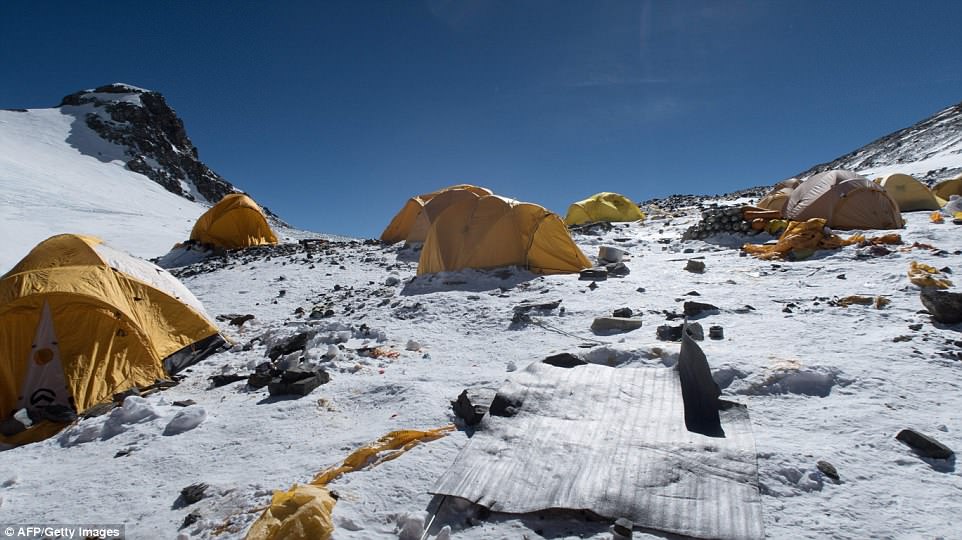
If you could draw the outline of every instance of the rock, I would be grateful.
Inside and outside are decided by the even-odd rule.
[[[622,262],[617,262],[606,265],[606,269],[609,275],[616,277],[623,277],[629,274],[631,270]]]
[[[193,504],[205,498],[205,492],[209,486],[205,483],[196,483],[186,487],[181,490],[180,497],[185,506]]]
[[[296,334],[285,339],[276,344],[266,353],[271,360],[275,360],[282,356],[288,355],[292,353],[304,350],[307,344],[316,334],[317,330],[310,330]]]
[[[689,272],[696,273],[704,273],[705,269],[705,263],[702,261],[691,259],[689,259],[686,264],[685,270]]]
[[[683,305],[684,315],[690,318],[697,317],[703,314],[716,313],[720,310],[718,307],[711,304],[692,301],[686,301]]]
[[[919,323],[915,323],[917,324],[911,324],[907,327],[911,330],[916,331],[922,330],[921,329],[923,325]]]
[[[513,307],[513,311],[516,313],[526,313],[532,310],[543,311],[548,311],[553,310],[559,307],[562,301],[558,300],[549,302],[523,302]]]
[[[830,463],[823,460],[817,461],[816,467],[826,476],[830,478],[836,482],[840,482],[840,477],[835,467]]]
[[[920,299],[922,303],[935,320],[941,323],[948,324],[956,324],[962,321],[962,293],[957,293],[937,290],[933,288],[923,288],[920,293]]]
[[[488,411],[497,392],[497,389],[480,387],[482,388],[470,388],[463,390],[456,400],[451,402],[452,408],[455,415],[463,420],[468,425],[475,425],[479,423],[483,417]]]
[[[620,540],[632,538],[634,523],[630,520],[626,518],[618,518],[612,527],[613,536]]]
[[[724,339],[724,331],[722,326],[715,325],[709,327],[709,338],[717,340]]]
[[[631,309],[627,307],[622,307],[624,308],[615,309],[612,314],[615,317],[620,317],[625,318],[632,317],[633,313]]]
[[[839,274],[835,277],[838,279],[843,280],[847,279],[846,274],[842,273],[843,274]]]
[[[179,529],[180,530],[188,527],[196,522],[201,519],[202,516],[196,512],[191,512],[185,517]]]
[[[642,327],[642,319],[638,318],[618,317],[598,317],[593,322],[591,326],[591,330],[596,333],[613,333],[628,332]]]
[[[570,353],[562,353],[554,355],[545,358],[542,362],[557,367],[570,368],[588,364],[584,360]]]
[[[896,439],[904,443],[913,449],[918,454],[923,457],[938,459],[947,459],[954,455],[953,451],[943,444],[935,439],[911,429],[904,429],[896,435]]]
[[[385,280],[384,284],[387,286],[396,286],[400,283],[400,279],[398,277],[394,276],[390,276]]]
[[[271,396],[286,395],[294,395],[305,396],[319,386],[330,381],[330,375],[323,369],[319,369],[312,371],[304,370],[295,368],[284,371],[279,377],[274,377],[268,385],[268,391]]]
[[[586,280],[599,281],[606,280],[608,276],[608,272],[606,268],[602,267],[595,267],[587,269],[581,271],[579,277],[580,280]]]
[[[245,375],[237,374],[220,374],[207,378],[211,381],[212,387],[216,388],[249,378]]]
[[[195,401],[191,399],[186,399],[188,400],[173,401],[172,405],[180,407],[188,407],[192,405],[195,405],[197,403]]]
[[[663,325],[657,327],[656,332],[657,339],[664,341],[681,341],[684,329],[684,324],[679,326]],[[693,340],[700,341],[704,339],[703,329],[700,323],[688,323],[689,333]]]
[[[255,316],[251,314],[247,314],[236,317],[230,319],[229,322],[230,325],[240,327],[246,322],[255,318]]]
[[[588,287],[590,290],[594,290],[598,288],[596,282],[592,282]]]
[[[412,339],[413,340],[408,340],[408,341],[405,348],[409,351],[419,351],[422,347],[420,343]]]

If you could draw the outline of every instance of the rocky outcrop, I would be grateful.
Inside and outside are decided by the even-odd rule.
[[[93,105],[93,110],[86,113],[84,118],[87,126],[106,140],[122,146],[129,157],[125,167],[135,172],[143,174],[172,192],[192,200],[202,199],[214,204],[227,194],[238,190],[233,185],[200,161],[197,149],[188,137],[182,121],[160,93],[118,83],[90,90],[84,90],[64,97],[59,107]]]

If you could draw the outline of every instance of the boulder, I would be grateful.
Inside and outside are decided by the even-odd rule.
[[[948,324],[956,324],[962,322],[962,293],[958,293],[943,291],[932,288],[923,288],[920,293],[920,299],[922,303],[935,320],[941,323]]]
[[[691,259],[689,259],[686,264],[685,270],[689,272],[696,273],[704,273],[705,269],[705,263],[702,261]]]
[[[911,447],[918,454],[923,457],[935,459],[947,459],[954,455],[953,451],[943,444],[935,439],[911,429],[904,429],[896,435],[896,439]]]

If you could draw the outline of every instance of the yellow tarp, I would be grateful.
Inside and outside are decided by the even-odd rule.
[[[837,249],[844,246],[856,244],[865,240],[864,234],[857,234],[846,239],[834,234],[826,235],[824,231],[826,220],[819,218],[813,218],[806,221],[795,221],[789,222],[784,232],[775,245],[746,244],[741,247],[744,251],[760,259],[766,260],[787,258],[792,254],[802,253],[807,254],[820,249]]]
[[[517,265],[541,274],[573,273],[592,266],[587,258],[575,244],[560,217],[536,204],[524,203],[497,196],[485,196],[479,198],[462,201],[447,208],[435,219],[428,234],[419,260],[418,275],[469,268],[492,268]]]
[[[334,527],[331,517],[335,501],[325,486],[342,474],[368,468],[396,458],[421,442],[428,442],[444,436],[453,430],[455,426],[446,426],[430,430],[403,430],[391,432],[371,444],[362,447],[351,454],[340,465],[329,468],[317,474],[309,485],[294,485],[290,490],[274,492],[271,504],[254,523],[246,536],[246,540],[328,540],[333,533]]]
[[[908,276],[911,282],[916,285],[922,287],[934,287],[940,289],[946,289],[952,286],[952,282],[948,279],[937,269],[929,265],[912,261],[908,271]]]
[[[277,244],[278,240],[271,228],[261,208],[248,195],[233,193],[225,196],[198,219],[190,235],[191,240],[226,249],[236,249],[260,245]]]
[[[575,225],[596,222],[624,222],[641,220],[645,218],[645,214],[640,210],[636,204],[626,197],[617,193],[601,192],[581,201],[571,204],[564,220],[566,225]]]
[[[21,406],[29,374],[34,380],[54,357],[62,366],[62,373],[47,371],[45,377],[56,376],[68,402],[79,412],[111,398],[113,394],[134,387],[147,386],[166,376],[162,360],[178,351],[219,332],[196,298],[172,276],[156,266],[103,245],[99,239],[74,235],[58,235],[39,244],[9,272],[0,278],[0,420],[8,418]],[[34,442],[50,436],[63,426],[51,427],[45,422],[9,438],[0,436],[0,442],[15,444]],[[24,396],[31,403],[35,396]]]

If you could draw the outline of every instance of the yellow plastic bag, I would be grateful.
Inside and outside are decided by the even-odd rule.
[[[939,224],[944,223],[944,219],[941,212],[939,211],[935,211],[930,214],[930,221],[933,223]]]
[[[254,523],[246,536],[246,540],[329,540],[333,533],[334,527],[331,515],[336,501],[325,487],[320,486],[295,484],[289,491],[275,491],[270,505]]]
[[[916,261],[912,261],[909,268],[908,277],[912,283],[921,287],[934,287],[940,289],[946,289],[952,286],[952,282],[943,276],[941,272],[933,267]]]
[[[441,437],[453,430],[455,426],[451,425],[431,430],[403,430],[391,432],[384,436],[374,443],[360,448],[348,456],[341,465],[328,468],[315,476],[310,484],[324,486],[342,474],[382,463],[396,458],[420,442],[427,442]],[[385,455],[378,455],[386,451]]]

